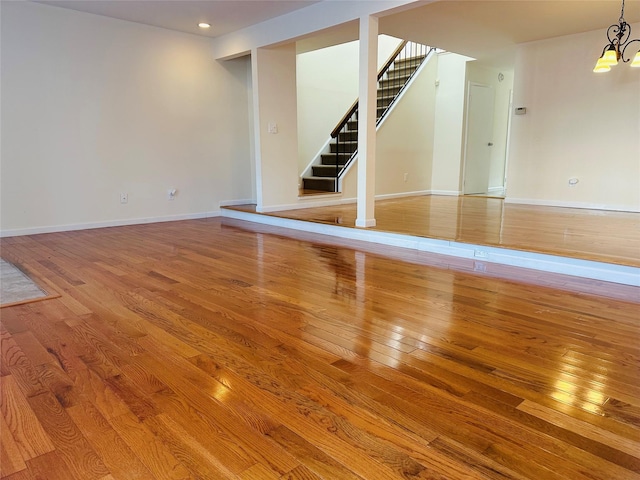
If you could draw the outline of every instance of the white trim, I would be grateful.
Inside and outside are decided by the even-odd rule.
[[[220,207],[229,206],[245,205],[250,204],[255,204],[257,200],[253,199],[239,199],[237,200],[228,200],[220,201],[219,204]]]
[[[373,219],[356,219],[355,223],[356,227],[361,228],[365,228],[374,227],[376,226],[376,222],[375,218]]]
[[[451,196],[458,196],[462,195],[462,191],[444,190],[432,190],[431,189],[430,194],[434,195]]]
[[[319,199],[329,199],[342,198],[342,192],[327,192],[325,193],[319,193],[308,195],[299,195],[298,200],[307,202]]]
[[[543,206],[574,208],[588,209],[612,211],[618,211],[636,213],[640,213],[640,207],[634,207],[619,205],[610,205],[581,202],[571,202],[552,200],[531,199],[523,198],[505,197],[505,203],[521,204],[525,204]]]
[[[375,195],[375,200],[382,200],[398,198],[417,196],[422,196],[429,195],[433,192],[430,190],[423,190],[419,191],[403,192],[397,193],[385,194],[381,194]]]
[[[259,208],[255,208],[258,213],[267,213],[281,211],[301,209],[319,207],[339,205],[353,203],[357,202],[355,198],[351,198],[347,199],[339,198],[340,199],[332,200],[316,201],[312,200],[300,199],[304,203],[288,204],[283,204]],[[322,195],[323,199],[327,196]]]
[[[490,194],[494,194],[498,193],[503,194],[504,192],[504,187],[502,186],[498,186],[496,187],[489,187],[488,189],[488,193]]]
[[[230,218],[336,237],[375,243],[451,256],[473,259],[480,265],[485,262],[585,278],[634,286],[640,286],[640,268],[531,252],[479,245],[400,234],[303,221],[227,209],[223,209],[221,215]]]
[[[0,238],[7,237],[71,231],[130,225],[144,224],[186,220],[216,217],[221,215],[221,210],[206,212],[191,214],[183,214],[163,216],[116,220],[111,221],[95,222],[51,226],[33,227],[18,229],[0,230]]]

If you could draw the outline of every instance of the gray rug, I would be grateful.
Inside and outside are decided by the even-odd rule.
[[[4,305],[24,302],[41,298],[47,297],[47,293],[40,288],[21,271],[12,264],[0,258],[0,305]]]

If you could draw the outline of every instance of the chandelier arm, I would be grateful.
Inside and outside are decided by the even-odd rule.
[[[621,52],[621,59],[622,59],[624,63],[629,63],[627,62],[631,61],[631,58],[625,59],[625,57],[624,55],[628,47],[635,42],[636,42],[640,43],[640,37],[639,39],[635,39],[628,42],[624,47]]]
[[[610,46],[610,44],[606,44],[608,45],[605,45],[599,58],[603,57],[605,53],[608,49]]]
[[[607,30],[607,37],[611,45],[614,45],[617,39],[617,36],[620,31],[620,25],[616,24],[612,24]]]
[[[610,26],[607,30],[607,37],[611,45],[623,45],[629,40],[631,33],[631,29],[628,23],[627,24],[623,19],[620,24],[614,24]]]

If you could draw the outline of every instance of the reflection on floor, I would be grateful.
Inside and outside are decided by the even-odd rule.
[[[19,269],[12,264],[0,258],[0,305],[4,306],[46,297],[48,295],[41,289]]]
[[[503,199],[472,196],[443,196],[428,195],[377,201],[375,213],[377,226],[370,230],[407,234],[415,236],[534,252],[635,267],[640,267],[640,214],[636,213],[512,204],[505,203]],[[354,227],[356,216],[356,204],[341,205],[275,212],[267,214],[272,216],[349,227]],[[226,207],[243,211],[255,212],[255,205]]]

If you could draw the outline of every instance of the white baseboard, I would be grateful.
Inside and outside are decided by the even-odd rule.
[[[190,214],[183,214],[153,217],[149,217],[98,222],[37,227],[33,227],[18,229],[14,229],[0,230],[0,238],[5,237],[9,237],[40,234],[92,229],[110,227],[131,225],[155,223],[195,219],[207,218],[220,216],[221,212],[217,211],[205,212]]]
[[[336,237],[375,243],[470,259],[476,262],[478,271],[483,271],[483,264],[492,263],[535,270],[640,287],[640,268],[620,265],[510,249],[463,243],[454,241],[426,238],[359,228],[350,228],[342,226],[324,224],[231,210],[223,209],[221,216],[246,221]]]
[[[230,206],[247,205],[256,203],[256,199],[240,199],[238,200],[228,200],[220,201],[219,203],[219,207]]]
[[[375,195],[375,200],[384,200],[388,199],[401,198],[415,196],[423,196],[431,194],[433,192],[430,190],[422,190],[420,191],[416,191],[396,193]]]
[[[504,187],[500,186],[498,187],[489,187],[487,193],[490,194],[498,194],[496,193],[503,194],[504,192]]]
[[[433,195],[454,196],[458,196],[462,195],[462,191],[444,190],[431,190],[427,193],[429,193]]]
[[[306,203],[316,201],[319,199],[323,200],[336,199],[342,199],[342,192],[327,192],[325,193],[321,193],[310,195],[299,195],[298,198],[299,201],[308,202]]]
[[[592,209],[596,210],[617,211],[636,213],[640,213],[640,207],[634,207],[618,205],[614,205],[598,204],[582,202],[572,202],[549,200],[531,199],[523,198],[505,197],[505,203],[524,204],[542,206],[547,206],[569,208]]]

